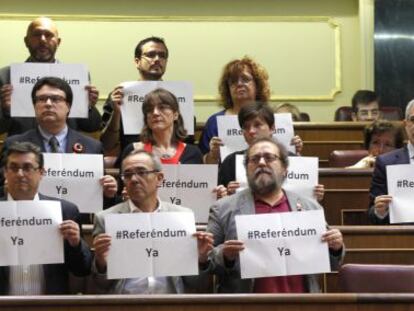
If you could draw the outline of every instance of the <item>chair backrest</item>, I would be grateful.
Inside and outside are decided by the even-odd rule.
[[[409,292],[414,293],[414,266],[402,265],[377,265],[355,264],[347,264],[342,266],[339,272],[339,283],[341,288],[344,292],[365,293],[396,293]]]
[[[382,114],[382,119],[391,121],[398,120],[402,120],[403,118],[403,113],[401,108],[400,107],[392,106],[383,106],[385,107],[381,107],[380,110]]]
[[[308,113],[304,112],[300,112],[300,118],[301,120],[299,121],[304,122],[308,122],[310,121],[310,117]]]
[[[350,106],[340,106],[342,107],[338,107],[335,112],[334,121],[352,121],[352,107]]]
[[[367,156],[368,155],[368,151],[363,149],[359,150],[333,150],[330,155],[329,158],[329,166],[332,167],[344,167],[353,165],[361,159]]]

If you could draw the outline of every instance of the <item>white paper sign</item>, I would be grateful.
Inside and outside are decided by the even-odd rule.
[[[386,166],[387,174],[387,179],[388,193],[393,197],[389,207],[390,219],[390,223],[397,223],[414,222],[414,211],[413,207],[414,197],[414,165],[410,164],[404,164],[402,165],[390,165]]]
[[[124,134],[129,135],[140,134],[144,124],[142,109],[142,105],[145,95],[157,88],[163,88],[169,91],[175,95],[178,101],[181,116],[183,117],[184,127],[189,135],[194,134],[194,114],[193,91],[193,87],[190,82],[182,81],[136,81],[132,82],[125,82],[121,84],[124,86],[124,94],[123,103],[121,106],[121,112]]]
[[[81,213],[93,213],[102,210],[103,206],[103,190],[99,180],[103,175],[103,156],[94,154],[75,154],[53,153],[44,153],[45,165],[45,172],[40,184],[39,191],[44,194],[54,197],[60,198],[71,202],[77,205]]]
[[[88,118],[88,111],[89,107],[88,98],[88,93],[84,86],[89,85],[89,79],[87,67],[83,64],[67,64],[33,63],[24,63],[20,64],[12,64],[10,69],[11,75],[11,83],[13,86],[13,91],[11,97],[11,116],[16,117],[35,117],[34,106],[32,101],[31,94],[34,84],[41,78],[47,76],[52,76],[64,79],[71,87],[73,94],[73,100],[69,116],[71,118]]]
[[[287,190],[293,191],[309,198],[314,199],[314,189],[318,182],[319,163],[318,158],[314,157],[290,156],[292,157],[288,157],[289,163],[287,175],[282,187]],[[236,179],[240,184],[240,190],[247,187],[247,181],[246,170],[243,163],[244,159],[244,155],[236,155]]]
[[[220,148],[220,153],[221,159],[225,159],[230,154],[234,152],[243,150],[249,147],[244,139],[242,130],[239,125],[237,115],[224,115],[222,116],[217,116],[218,134],[224,144]],[[276,128],[274,132],[273,137],[286,147],[288,151],[295,153],[295,146],[289,144],[294,136],[294,131],[292,119],[290,113],[279,113],[274,115]]]
[[[235,217],[238,239],[244,242],[245,248],[240,254],[241,278],[247,278],[312,274],[330,272],[329,252],[327,243],[321,241],[322,234],[326,232],[326,228],[323,210],[317,210],[313,211],[308,211],[251,215],[238,215]]]
[[[110,214],[106,215],[105,220],[106,232],[113,237],[107,261],[107,273],[108,279],[117,279],[139,277],[198,275],[198,260],[197,239],[192,235],[196,232],[193,213],[179,212],[161,212],[159,213],[144,213]]]
[[[198,165],[192,164],[182,164],[178,165],[163,165],[164,179],[159,189],[158,194],[162,200],[171,203],[184,206],[192,209],[197,223],[207,223],[210,207],[216,200],[216,193],[213,193],[213,189],[217,186],[217,179],[218,169],[217,165],[206,165],[202,164]]]
[[[37,200],[39,201],[8,201],[0,202],[0,243],[1,247],[0,258],[0,266],[43,264],[64,263],[63,239],[58,227],[62,221],[61,204],[57,201]]]

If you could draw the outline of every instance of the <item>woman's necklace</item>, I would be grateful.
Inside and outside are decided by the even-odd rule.
[[[176,152],[176,148],[173,146],[172,146],[168,148],[164,148],[156,146],[153,146],[153,151],[157,156],[161,158],[166,159],[172,158],[175,154]]]

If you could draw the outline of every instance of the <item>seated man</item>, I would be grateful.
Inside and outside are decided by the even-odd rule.
[[[116,213],[123,213],[192,212],[190,209],[165,202],[159,200],[157,195],[158,189],[164,177],[159,159],[150,153],[143,150],[134,150],[122,160],[122,178],[125,184],[126,192],[129,199],[102,212],[96,214],[93,232],[94,239],[93,244],[95,249],[94,274],[94,280],[99,291],[105,293],[128,294],[137,294],[144,293],[153,294],[182,293],[190,291],[201,292],[207,291],[208,283],[208,276],[205,274],[200,276],[133,278],[118,280],[107,280],[106,275],[107,261],[107,257],[111,244],[111,236],[105,233],[105,215]],[[198,241],[199,261],[202,270],[203,266],[207,263],[208,253],[212,248],[213,239],[211,234],[203,232],[197,232],[196,235]]]
[[[389,224],[389,205],[392,200],[392,196],[388,195],[386,166],[400,164],[413,164],[414,162],[414,100],[411,100],[408,104],[406,108],[404,124],[406,133],[408,138],[408,142],[406,146],[403,147],[384,154],[377,157],[370,189],[370,202],[368,214],[371,223],[380,225]]]
[[[60,63],[55,57],[55,54],[61,42],[61,38],[59,37],[57,27],[52,19],[45,17],[40,17],[32,21],[28,27],[26,36],[24,40],[30,55],[26,62],[35,63]],[[36,127],[36,122],[35,118],[10,117],[11,97],[13,90],[10,80],[10,66],[0,69],[0,133],[8,132],[9,136],[22,133],[28,130]],[[89,114],[87,119],[77,118],[72,118],[68,120],[68,124],[71,128],[89,132],[100,130],[101,124],[101,117],[95,106],[98,99],[98,90],[93,85],[88,85],[86,88],[89,94]]]
[[[367,90],[358,90],[354,95],[352,99],[352,121],[374,121],[380,119],[381,115],[379,107],[379,99],[375,92]]]
[[[246,142],[249,146],[257,137],[269,137],[271,138],[275,128],[275,121],[273,112],[269,105],[257,102],[242,107],[238,115],[238,120]],[[243,150],[228,155],[221,164],[218,175],[218,185],[224,185],[227,189],[227,194],[232,195],[240,185],[238,181],[236,181],[236,156],[243,154],[247,151]],[[323,198],[324,194],[324,185],[317,185],[315,188],[315,196],[320,202]],[[295,136],[292,141],[295,145],[297,154],[300,154],[300,152],[303,147],[303,143],[299,136]]]
[[[2,158],[6,154],[8,149],[13,142],[30,142],[40,147],[42,152],[65,153],[103,154],[101,142],[84,135],[68,127],[67,122],[73,98],[73,94],[71,88],[67,82],[62,79],[54,77],[45,77],[38,80],[34,86],[31,95],[35,111],[36,120],[38,125],[37,128],[29,130],[22,134],[11,136],[6,139],[3,147]],[[116,194],[117,188],[116,180],[111,176],[107,175],[102,178],[101,182],[104,188],[104,193],[106,198],[114,198]]]
[[[369,154],[355,164],[347,168],[353,168],[357,169],[370,168],[374,167],[376,157],[384,153],[386,153],[398,148],[402,148],[404,139],[403,134],[401,128],[395,126],[391,123],[387,121],[375,121],[364,129],[364,147],[368,150]]]
[[[319,287],[315,275],[302,275],[247,279],[241,279],[240,274],[239,252],[244,249],[244,243],[237,239],[235,216],[242,215],[289,212],[294,211],[322,209],[320,205],[295,193],[282,190],[282,184],[287,172],[288,162],[287,151],[281,144],[268,137],[262,137],[252,142],[246,152],[245,159],[246,170],[249,188],[218,201],[211,208],[206,232],[212,233],[214,237],[214,248],[209,257],[210,261],[209,269],[217,275],[217,291],[223,293],[288,293],[319,292]],[[341,232],[337,229],[329,229],[322,235],[322,240],[327,242],[329,247],[331,266],[332,270],[337,268],[342,258],[344,251],[344,246]]]
[[[0,293],[4,295],[16,295],[69,294],[68,275],[69,271],[78,276],[85,276],[89,274],[92,261],[92,255],[88,245],[81,239],[81,230],[79,224],[79,212],[77,207],[72,203],[43,195],[38,192],[38,187],[43,175],[43,156],[39,148],[31,143],[24,142],[12,144],[8,149],[2,162],[8,184],[8,196],[0,198],[2,201],[33,200],[58,200],[61,204],[63,221],[59,228],[64,240],[64,264],[53,264],[20,266],[0,267]]]

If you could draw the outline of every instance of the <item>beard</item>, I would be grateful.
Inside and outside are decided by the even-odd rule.
[[[250,176],[248,176],[248,183],[253,193],[260,195],[266,195],[276,191],[280,190],[284,181],[285,177],[284,175],[276,175],[273,170],[266,168],[259,168]]]

